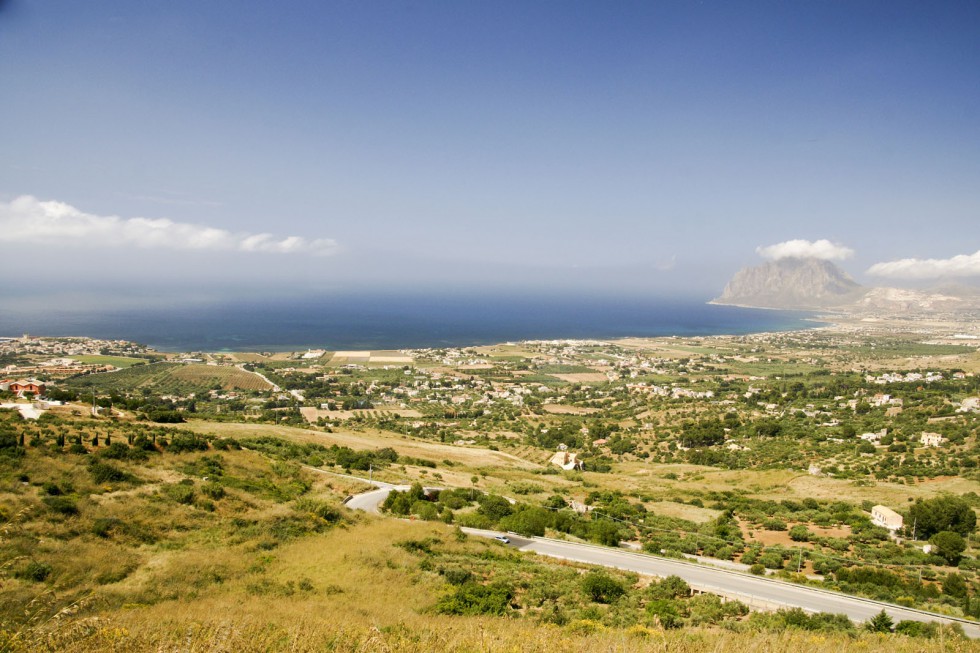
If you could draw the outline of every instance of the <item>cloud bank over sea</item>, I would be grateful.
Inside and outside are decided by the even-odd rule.
[[[250,253],[299,254],[327,256],[335,253],[338,249],[337,241],[327,238],[309,238],[298,236],[278,236],[268,233],[235,232],[202,224],[175,221],[164,218],[102,216],[84,212],[66,203],[57,201],[43,201],[29,195],[22,195],[7,203],[0,203],[0,242],[81,248],[127,248],[230,251]]]

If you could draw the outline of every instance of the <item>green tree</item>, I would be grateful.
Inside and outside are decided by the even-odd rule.
[[[958,573],[949,573],[943,581],[942,588],[943,594],[957,598],[965,598],[968,592],[968,588],[964,577]]]
[[[490,494],[482,496],[479,500],[480,505],[478,509],[479,513],[485,516],[495,523],[512,513],[512,509],[510,503],[504,498],[498,495]]]
[[[546,528],[550,525],[552,516],[550,512],[542,508],[532,507],[527,507],[503,518],[499,523],[499,527],[504,530],[511,531],[524,535],[533,536],[544,536]]]
[[[865,628],[871,632],[886,633],[892,633],[893,621],[883,608],[881,612],[880,612],[865,623]]]
[[[973,533],[976,527],[976,516],[969,504],[962,498],[950,496],[941,496],[931,499],[918,499],[910,509],[905,525],[915,529],[915,536],[919,539],[926,539],[943,531],[951,531],[965,537]]]
[[[959,562],[966,547],[966,542],[963,537],[954,532],[948,531],[943,531],[930,538],[930,542],[935,548],[936,554],[943,558],[952,566],[956,566]]]
[[[586,575],[582,581],[582,588],[586,595],[594,602],[607,604],[615,601],[626,593],[626,588],[621,583],[604,572],[600,571],[593,571]]]

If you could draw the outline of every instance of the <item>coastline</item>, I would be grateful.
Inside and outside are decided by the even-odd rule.
[[[591,298],[530,301],[519,298],[475,298],[459,301],[420,300],[340,302],[303,302],[280,304],[226,304],[207,309],[137,310],[107,314],[76,314],[65,320],[63,315],[5,316],[0,321],[0,332],[58,337],[50,334],[84,334],[95,339],[119,339],[148,345],[161,352],[197,352],[298,351],[308,349],[352,350],[382,350],[485,346],[511,341],[546,340],[613,340],[625,338],[695,337],[789,331],[812,327],[811,313],[706,304],[704,300]]]

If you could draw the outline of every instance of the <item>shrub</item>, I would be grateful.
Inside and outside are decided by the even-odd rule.
[[[646,610],[651,617],[655,617],[662,627],[666,629],[677,628],[681,626],[683,622],[681,608],[682,604],[677,601],[669,599],[657,599],[647,603]]]
[[[935,637],[938,631],[937,624],[934,622],[927,623],[918,621],[907,620],[899,621],[895,628],[895,633],[902,634],[911,637],[916,637],[931,638]]]
[[[810,532],[805,525],[799,524],[789,529],[789,536],[791,540],[799,542],[804,542],[809,540]]]
[[[132,480],[132,476],[110,464],[93,460],[89,467],[89,471],[94,481],[99,484]]]
[[[65,516],[74,516],[79,514],[79,510],[75,501],[69,497],[61,496],[51,496],[43,498],[43,501],[50,510]]]
[[[440,571],[449,584],[460,586],[472,580],[473,576],[471,571],[463,569],[445,569]]]
[[[598,571],[593,571],[586,575],[582,581],[582,588],[585,593],[593,602],[602,603],[611,603],[615,601],[626,593],[626,588],[621,583],[604,572]]]
[[[651,584],[647,591],[653,598],[662,598],[671,599],[689,596],[691,591],[688,583],[678,576],[672,575],[665,578],[658,583]]]
[[[295,507],[297,511],[306,513],[318,519],[331,524],[339,522],[342,518],[342,514],[340,510],[332,504],[325,501],[315,499],[305,498],[296,501]]]
[[[121,521],[114,518],[99,518],[94,521],[92,528],[92,532],[97,536],[103,538],[108,538],[114,528],[115,529],[121,525]]]
[[[102,459],[123,460],[130,460],[139,461],[144,460],[148,457],[144,451],[136,449],[131,449],[127,444],[120,442],[114,442],[98,452],[97,456]]]
[[[213,482],[204,483],[201,488],[202,493],[211,499],[216,500],[223,498],[226,494],[224,488],[220,484]]]
[[[193,486],[180,483],[165,485],[164,490],[167,495],[176,502],[181,504],[188,505],[193,503],[195,494]]]
[[[15,573],[15,577],[34,582],[42,582],[48,578],[52,571],[52,567],[48,564],[32,560],[22,569]]]
[[[172,439],[166,450],[171,453],[177,453],[199,451],[207,451],[209,447],[206,439],[196,434],[181,433],[177,433]]]
[[[440,599],[433,608],[437,613],[457,615],[494,615],[501,616],[506,612],[513,595],[513,589],[500,582],[489,585],[481,585],[474,582],[467,582],[457,587],[455,592]]]

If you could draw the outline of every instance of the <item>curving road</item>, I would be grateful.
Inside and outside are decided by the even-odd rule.
[[[882,602],[705,565],[595,545],[536,537],[527,537],[506,533],[512,547],[546,556],[582,563],[615,568],[658,577],[676,575],[682,578],[695,590],[709,592],[739,600],[756,609],[771,609],[798,607],[810,612],[843,613],[856,622],[864,622],[884,609],[894,621],[909,620],[925,622],[959,623],[970,638],[980,638],[980,625],[971,621],[922,611]],[[392,488],[402,490],[410,487],[384,484],[384,487],[357,495],[346,502],[348,507],[375,513]],[[505,534],[497,531],[463,528],[463,532],[482,537],[494,538]]]

